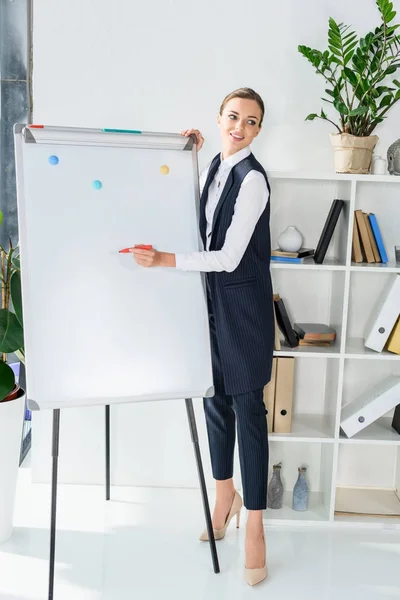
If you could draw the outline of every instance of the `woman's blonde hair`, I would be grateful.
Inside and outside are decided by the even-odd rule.
[[[227,103],[234,98],[238,98],[254,100],[258,105],[261,111],[261,119],[259,125],[261,127],[265,112],[264,103],[260,95],[250,88],[244,87],[245,88],[240,88],[232,92],[225,97],[221,105],[219,114],[222,115],[224,109]]]

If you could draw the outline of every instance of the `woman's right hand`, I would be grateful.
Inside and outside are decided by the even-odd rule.
[[[197,141],[196,148],[197,146],[197,151],[200,151],[204,143],[204,139],[202,135],[199,130],[195,129],[187,129],[189,130],[185,130],[181,131],[181,135],[188,137],[192,134],[196,136]]]

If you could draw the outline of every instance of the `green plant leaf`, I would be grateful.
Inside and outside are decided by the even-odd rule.
[[[11,367],[6,363],[0,360],[0,402],[6,398],[10,392],[12,392],[15,386],[15,376],[13,371]]]
[[[11,278],[11,297],[14,310],[18,320],[21,326],[23,327],[22,301],[21,286],[21,280],[20,271],[15,271]]]
[[[334,104],[335,107],[338,112],[343,115],[348,115],[349,111],[348,107],[342,102],[340,101],[335,101]]]
[[[7,309],[0,309],[0,352],[5,353],[11,353],[24,346],[23,330],[15,314]]]
[[[0,225],[2,224],[3,220],[3,214],[1,210],[0,212]]]
[[[397,69],[397,66],[395,65],[391,65],[393,66],[388,67],[385,72],[385,75],[389,75],[395,73]]]
[[[332,53],[340,59],[342,55],[341,50],[331,45],[329,45],[329,47]],[[343,64],[342,63],[341,59],[339,64]]]
[[[310,114],[305,118],[306,121],[310,120],[308,121],[313,121],[314,119],[318,117],[318,115],[314,113]]]
[[[367,113],[369,109],[368,107],[364,106],[360,106],[350,111],[349,114],[350,117],[363,115]]]
[[[325,89],[325,92],[329,95],[333,97],[335,97],[335,95],[333,91],[328,89]]]
[[[390,105],[393,99],[393,95],[391,94],[384,96],[379,106],[379,109],[384,108],[382,107],[388,106]]]
[[[356,74],[350,69],[346,67],[345,67],[342,72],[345,79],[350,82],[353,87],[357,85],[359,80],[358,79]]]
[[[397,91],[394,97],[396,102],[400,99],[400,90],[398,91]]]

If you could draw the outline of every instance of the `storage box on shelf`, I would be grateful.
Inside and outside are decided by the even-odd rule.
[[[281,478],[284,489],[283,507],[279,509],[266,508],[265,515],[265,522],[272,522],[290,520],[301,522],[313,521],[328,522],[330,518],[332,490],[333,439],[331,443],[312,443],[308,444],[298,443],[287,444],[280,441],[270,441],[270,469],[268,480],[271,480],[273,464],[282,463]],[[295,511],[292,507],[293,489],[296,483],[298,475],[298,469],[301,465],[307,467],[307,481],[309,489],[309,506],[307,511],[301,512]]]
[[[346,354],[350,356],[370,358],[378,360],[387,359],[399,360],[400,356],[386,351],[385,349],[381,352],[376,352],[364,346],[364,342],[367,331],[367,326],[371,319],[371,315],[375,314],[381,297],[383,296],[393,278],[399,276],[395,273],[383,271],[377,271],[363,270],[367,267],[359,267],[359,270],[351,272],[350,279],[350,288],[348,310],[348,318],[346,346]],[[400,205],[399,207],[399,223],[400,221]]]
[[[335,502],[347,510],[346,520],[367,524],[373,521],[368,511],[381,510],[383,515],[392,509],[400,489],[400,436],[391,426],[392,411],[349,440],[340,433],[341,407],[366,389],[391,374],[400,374],[400,356],[386,351],[379,353],[364,347],[365,326],[389,278],[400,271],[394,260],[394,245],[400,245],[400,201],[400,177],[277,172],[269,174],[272,186],[271,207],[271,248],[277,248],[277,236],[289,225],[295,225],[303,235],[303,246],[316,248],[331,203],[337,197],[345,202],[323,265],[316,265],[312,259],[304,259],[301,264],[273,263],[271,269],[274,289],[284,300],[291,322],[320,322],[335,327],[338,340],[330,347],[302,347],[291,348],[284,344],[275,353],[276,357],[295,356],[295,382],[291,434],[270,434],[270,466],[282,460],[282,480],[291,472],[293,479],[285,484],[286,495],[283,511],[266,511],[265,521],[280,519],[284,522],[335,523],[342,521],[345,517],[335,515]],[[352,240],[354,213],[356,209],[375,214],[384,241],[389,263],[352,263]],[[291,496],[300,463],[313,456],[307,474],[319,472],[321,485],[313,486],[310,510],[296,515],[291,508]],[[390,517],[393,527],[400,529],[400,510],[398,519]],[[358,501],[362,517],[353,514]],[[319,468],[315,468],[315,454],[320,454]],[[384,515],[375,518],[378,525],[386,520]],[[284,464],[285,460],[290,466],[289,472]]]
[[[387,446],[374,444],[341,444],[339,448],[337,477],[336,484],[335,520],[339,521],[344,517],[350,516],[359,521],[367,521],[371,517],[375,517],[375,521],[384,520],[390,518],[393,523],[398,523],[400,518],[400,449],[398,445]]]
[[[294,387],[291,429],[290,433],[270,433],[270,441],[280,440],[289,442],[322,443],[333,441],[335,434],[335,422],[338,393],[339,369],[339,359],[321,358],[315,359],[296,355],[294,373]]]
[[[353,359],[345,359],[344,370],[342,401],[343,407],[365,392],[370,390],[382,381],[392,375],[400,376],[400,361],[393,362],[389,360],[381,361],[370,361],[367,363],[361,360]],[[340,442],[346,444],[376,444],[383,445],[400,446],[400,436],[392,427],[392,423],[394,410],[391,410],[361,431],[350,438],[348,438],[341,430],[340,435]]]

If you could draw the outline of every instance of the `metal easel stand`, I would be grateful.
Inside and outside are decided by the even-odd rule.
[[[60,409],[54,409],[53,415],[52,469],[51,512],[49,578],[48,600],[53,600],[54,596],[55,546],[56,548],[56,522],[57,500],[58,470],[59,444],[60,414]],[[194,450],[202,497],[208,535],[210,543],[210,549],[214,572],[219,574],[220,570],[213,529],[202,462],[200,450],[195,416],[192,399],[185,399],[188,419]],[[105,419],[106,481],[106,500],[110,500],[110,406],[106,404],[105,411]]]

